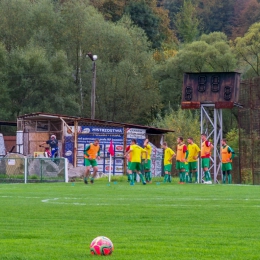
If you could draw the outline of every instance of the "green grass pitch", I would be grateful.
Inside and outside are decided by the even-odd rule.
[[[200,259],[260,259],[260,186],[186,184],[181,186],[176,183],[166,184],[156,181],[145,186],[138,183],[131,187],[125,179],[113,180],[109,186],[107,180],[96,180],[94,185],[86,185],[81,182],[72,183],[0,184],[0,260],[40,260],[95,259],[101,256],[91,256],[89,249],[89,245],[94,238],[101,235],[106,236],[112,240],[115,249],[112,255],[106,257],[116,260],[132,260],[139,259],[144,260]]]

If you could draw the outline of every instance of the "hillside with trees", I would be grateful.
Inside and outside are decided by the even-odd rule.
[[[39,111],[89,117],[92,74],[92,61],[85,55],[89,52],[98,55],[97,65],[96,118],[105,120],[144,124],[150,124],[159,118],[163,123],[163,118],[171,111],[178,111],[181,99],[182,77],[184,72],[240,71],[243,78],[259,76],[260,26],[260,3],[256,0],[125,0],[41,0],[37,1],[27,0],[0,0],[0,81],[1,101],[0,116],[1,120],[13,120],[19,115]]]

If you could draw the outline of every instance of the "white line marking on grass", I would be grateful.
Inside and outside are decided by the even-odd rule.
[[[52,198],[54,199],[50,199],[40,200],[44,203],[59,204],[70,204],[77,205],[81,205],[85,206],[87,204],[85,203],[77,203],[79,202],[74,203],[60,202],[55,202],[60,199],[58,198]]]
[[[58,198],[54,198],[52,199],[46,199],[41,201],[44,202],[49,202],[51,200],[55,200],[53,201],[58,200]]]
[[[31,197],[17,196],[0,196],[0,198],[13,198],[14,197],[19,198],[32,199],[39,199],[42,197]]]
[[[235,198],[202,198],[198,197],[196,198],[192,197],[178,198],[166,198],[161,196],[151,199],[154,200],[164,200],[165,204],[160,204],[155,206],[162,207],[193,207],[191,206],[200,207],[205,206],[205,204],[191,205],[190,204],[191,201],[196,202],[195,204],[200,201],[202,202],[206,202],[206,205],[209,206],[208,203],[212,202],[212,207],[224,207],[226,206],[217,202],[230,201],[230,202],[237,201],[236,205],[227,205],[227,207],[237,207],[237,203],[244,202],[244,205],[240,205],[240,207],[249,208],[255,207],[259,209],[260,205],[245,205],[249,203],[259,204],[260,198],[243,198],[239,199]],[[63,204],[81,206],[113,206],[122,205],[122,201],[129,201],[129,198],[116,198],[110,199],[112,200],[107,203],[102,202],[100,201],[107,198],[99,198],[100,203],[98,202],[93,203],[86,202],[86,197],[78,197],[80,198],[73,197],[51,198],[42,199],[41,197],[25,196],[14,196],[2,195],[0,198],[9,198],[40,199],[42,203],[58,204],[62,205]],[[135,198],[135,201],[139,201],[136,203],[144,203],[148,200],[144,198]],[[184,205],[180,205],[182,203],[190,203]],[[128,203],[124,206],[132,205]],[[180,204],[175,204],[179,202]]]
[[[197,205],[196,203],[196,205],[192,204],[187,205],[186,203],[186,205],[174,204],[165,204],[163,205],[156,205],[156,207],[179,207],[177,208],[188,207],[193,208],[193,207],[197,208],[198,207],[210,207],[210,206],[214,208],[217,207],[226,208],[224,207],[229,208],[237,208],[237,205],[223,205],[215,204],[209,205],[201,204]],[[249,208],[260,207],[260,205],[239,205],[240,208]]]
[[[18,196],[19,198],[32,199],[40,199],[42,197],[28,197]]]
[[[156,205],[156,207],[201,207],[206,205],[188,205],[173,204],[167,204],[163,205]],[[205,206],[209,207],[208,206],[208,205]]]
[[[241,198],[243,199],[236,198],[232,199],[234,198],[198,198],[191,197],[179,198],[171,197],[173,198],[161,197],[156,197],[151,199],[154,201],[161,200],[168,202],[183,201],[215,201],[243,201],[260,201],[260,198]],[[125,198],[113,198],[113,200],[118,201],[128,201],[129,199],[129,197]],[[141,202],[145,202],[148,200],[145,198],[136,198],[133,200]]]
[[[43,203],[56,204],[78,205],[83,206],[87,206],[85,205],[92,206],[115,206],[120,205],[122,204],[105,203],[87,203],[71,202],[72,203],[68,202],[63,202],[58,200],[62,199],[69,200],[71,199],[69,198],[65,197],[67,198],[53,198],[41,200]],[[78,199],[79,200],[81,199],[79,198],[72,198],[72,200]],[[128,206],[131,204],[125,204],[124,205]]]
[[[167,201],[213,201],[260,201],[260,198],[241,198],[243,199],[235,198],[210,198],[197,198],[191,197],[179,198],[171,197],[173,198],[161,197],[154,197],[156,198],[152,198],[152,200],[161,200],[163,199]],[[34,199],[41,199],[41,197],[25,196],[14,196],[2,195],[0,198],[15,198]],[[58,200],[62,199],[67,200],[83,200],[87,199],[85,197],[79,198],[71,197],[73,198],[67,197],[63,197],[65,198],[54,198],[46,199],[46,201],[49,200]],[[125,198],[114,198],[111,200],[118,201],[129,201],[129,197]],[[133,200],[138,201],[147,201],[147,199],[145,198],[136,198]],[[45,202],[45,200],[42,200],[42,202]]]

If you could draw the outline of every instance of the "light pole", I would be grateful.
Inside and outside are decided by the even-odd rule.
[[[97,60],[97,55],[93,55],[90,51],[86,56],[87,56],[91,59],[93,63],[92,64],[92,82],[91,99],[91,119],[95,119],[95,105],[96,93],[95,95],[96,89],[96,65],[95,61]]]

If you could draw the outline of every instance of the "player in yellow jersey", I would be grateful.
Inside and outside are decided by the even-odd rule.
[[[165,175],[164,176],[164,183],[169,182],[171,182],[171,178],[172,162],[173,157],[177,156],[176,155],[172,149],[167,146],[167,142],[163,142],[162,148],[164,149],[164,171]]]
[[[131,153],[129,153],[126,158],[127,162],[127,170],[128,182],[130,182],[129,171],[131,163]],[[128,146],[127,147],[125,151],[126,152],[128,152],[130,149],[130,145]]]
[[[143,176],[140,171],[141,171],[141,157],[142,153],[145,153],[146,155],[145,160],[147,160],[147,151],[138,145],[136,144],[136,140],[134,139],[132,139],[131,144],[129,151],[125,153],[125,157],[127,157],[130,152],[132,156],[131,159],[131,164],[129,170],[130,185],[132,185],[134,184],[133,177],[132,175],[135,170],[139,175],[142,182],[145,186],[146,183]]]
[[[194,173],[195,178],[195,182],[196,184],[198,180],[197,176],[198,172],[198,163],[197,163],[200,153],[200,149],[197,144],[195,144],[192,137],[189,137],[187,140],[188,144],[187,148],[189,153],[187,160],[188,162],[189,180],[190,183],[192,183],[192,178]]]
[[[129,175],[131,163],[132,156],[131,152],[129,153],[128,154],[126,158],[127,162],[127,170],[128,182],[130,182],[130,177]],[[136,182],[136,172],[133,172],[132,175],[133,181]],[[130,146],[131,145],[127,146],[126,151],[127,153],[130,149]]]
[[[152,148],[150,144],[148,139],[145,139],[144,144],[144,148],[147,152],[147,161],[145,162],[146,153],[142,153],[142,164],[144,171],[146,182],[150,183],[152,179],[151,170],[151,158]]]

